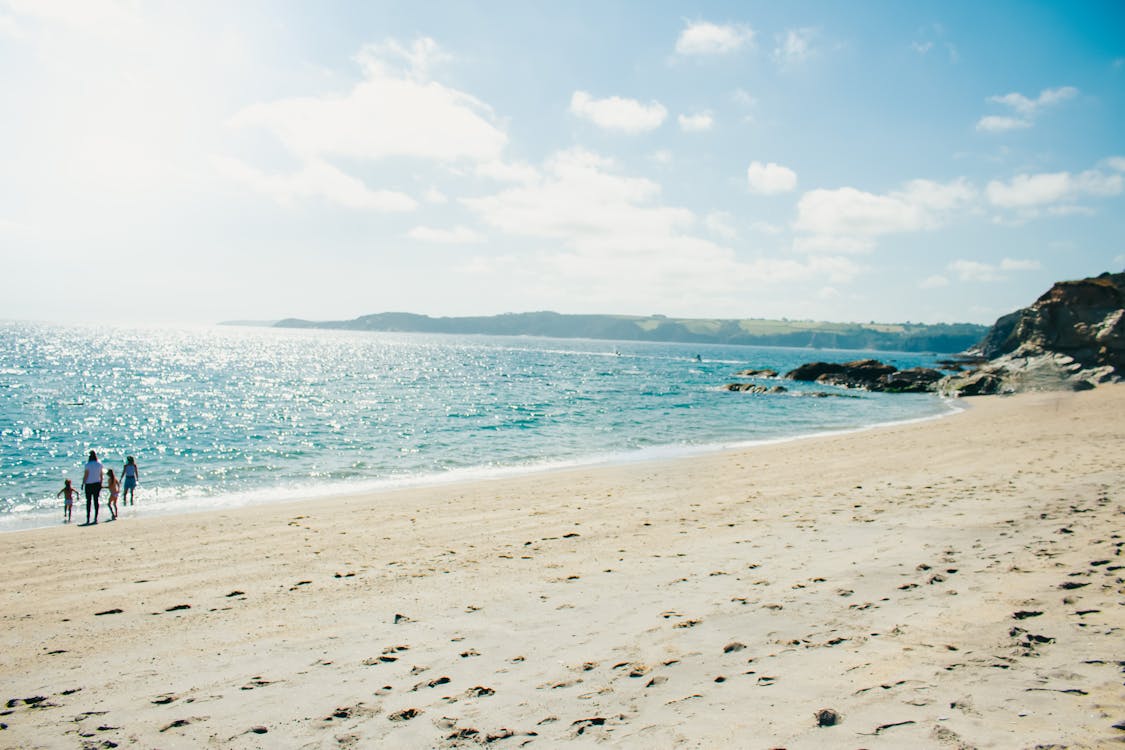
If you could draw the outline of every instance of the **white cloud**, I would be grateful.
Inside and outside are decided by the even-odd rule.
[[[948,286],[950,282],[949,282],[948,278],[942,275],[931,275],[919,283],[919,288],[928,289],[942,288]]]
[[[1035,260],[1021,260],[1004,258],[999,265],[967,260],[956,260],[948,264],[947,269],[956,274],[961,281],[974,282],[993,282],[1006,280],[1007,276],[1002,272],[1009,271],[1031,271],[1041,269],[1041,264]]]
[[[521,183],[531,183],[539,179],[539,172],[533,167],[523,162],[506,163],[499,161],[492,161],[476,165],[476,174],[485,177],[502,182]]]
[[[714,122],[713,116],[709,110],[695,114],[689,115],[682,114],[678,116],[678,122],[681,129],[685,132],[699,132],[708,131],[712,129]]]
[[[133,3],[110,0],[77,0],[69,2],[56,0],[6,0],[7,8],[17,16],[34,19],[39,22],[58,25],[99,37],[121,39],[129,37],[135,38],[145,32],[145,27]],[[0,23],[0,26],[8,26],[15,36],[23,36],[23,29],[9,16],[10,24]]]
[[[4,15],[0,15],[0,36],[5,36],[14,39],[20,39],[25,38],[26,34],[14,17]]]
[[[1023,129],[1031,127],[1031,122],[1021,118],[991,115],[982,117],[977,123],[976,128],[979,131],[992,132],[1002,132],[1019,129]]]
[[[752,230],[760,233],[770,235],[779,235],[784,231],[784,227],[766,221],[756,220],[750,224]]]
[[[614,96],[603,99],[594,99],[586,91],[575,91],[571,98],[570,109],[571,113],[595,123],[600,128],[634,134],[654,130],[662,124],[667,116],[667,109],[658,102],[654,101],[646,105],[636,100]]]
[[[692,222],[694,216],[685,209],[641,207],[659,196],[661,186],[647,179],[620,176],[611,172],[614,162],[582,149],[574,149],[554,155],[545,166],[543,180],[535,184],[513,188],[489,197],[466,199],[462,201],[490,224],[509,233],[545,237],[564,237],[617,235],[637,231],[640,235],[671,232]]]
[[[989,97],[989,101],[995,102],[1009,107],[1024,117],[1032,117],[1045,108],[1055,105],[1072,98],[1078,94],[1078,89],[1070,86],[1065,86],[1059,88],[1042,90],[1037,98],[1033,100],[1019,93],[1015,92],[1000,96]]]
[[[738,234],[734,224],[733,216],[727,212],[715,211],[708,214],[704,220],[704,224],[709,231],[713,234],[727,240],[733,240],[737,238]]]
[[[807,28],[790,29],[776,37],[776,45],[773,55],[775,62],[782,67],[800,63],[808,59],[813,54],[810,44],[815,33],[815,29]]]
[[[961,281],[989,282],[1003,280],[1003,276],[999,274],[995,266],[981,262],[965,260],[956,260],[948,264],[948,270],[957,274]]]
[[[794,171],[784,166],[772,162],[764,164],[758,161],[753,161],[747,169],[747,177],[750,190],[755,193],[768,195],[789,192],[795,189],[797,185],[797,176]]]
[[[1003,132],[1031,127],[1035,118],[1045,109],[1077,96],[1079,89],[1069,86],[1050,89],[1043,89],[1035,100],[1017,92],[989,97],[987,101],[1000,104],[1011,109],[1018,116],[984,116],[977,122],[976,130],[987,132]]]
[[[926,55],[933,47],[934,43],[930,41],[920,42],[914,41],[911,46],[916,52],[922,55]]]
[[[814,234],[815,235],[799,236],[793,239],[793,248],[796,252],[808,255],[840,254],[851,255],[856,255],[870,252],[876,246],[872,238],[840,235]]]
[[[1088,170],[1076,175],[1066,172],[1017,175],[1007,182],[993,180],[988,183],[986,190],[989,201],[994,205],[1003,208],[1031,208],[1052,204],[1073,201],[1085,196],[1110,196],[1120,194],[1125,186],[1122,174],[1106,174],[1096,170]]]
[[[660,202],[661,187],[651,180],[621,174],[616,162],[578,148],[553,155],[542,168],[543,179],[538,183],[510,188],[494,195],[461,200],[485,224],[512,236],[537,238],[539,248],[558,242],[562,251],[527,251],[525,273],[566,288],[580,284],[587,306],[611,305],[613,309],[625,309],[654,298],[667,299],[670,306],[690,296],[696,305],[701,298],[731,305],[731,309],[744,304],[746,291],[788,281],[830,278],[834,283],[854,277],[859,270],[850,259],[835,257],[741,259],[733,249],[703,236],[704,231],[721,238],[733,231],[730,217],[717,212],[700,221],[692,211]],[[473,266],[482,273],[493,266],[482,259]]]
[[[452,229],[441,229],[420,226],[410,230],[406,235],[412,239],[427,242],[449,244],[474,244],[483,242],[483,236],[471,229],[463,226],[458,226]]]
[[[433,68],[452,59],[432,38],[422,37],[405,46],[396,39],[388,39],[383,42],[365,45],[355,58],[368,73],[377,77],[408,77],[421,82],[429,79]],[[396,67],[396,62],[405,63]]]
[[[674,155],[669,149],[659,149],[652,153],[649,157],[653,162],[659,165],[664,166],[670,165],[674,160]]]
[[[467,94],[424,79],[431,62],[441,56],[432,40],[422,39],[407,49],[393,42],[365,48],[358,57],[367,77],[345,94],[292,98],[250,105],[231,118],[236,127],[260,127],[275,134],[291,152],[307,160],[332,156],[372,160],[390,157],[410,157],[441,161],[490,161],[498,159],[508,137],[492,120],[492,113],[482,102]],[[377,55],[392,54],[405,58],[411,67],[405,71],[394,70],[392,63]]]
[[[431,187],[426,190],[423,197],[427,202],[434,204],[443,204],[448,202],[448,197],[441,191],[435,187]]]
[[[400,212],[414,210],[418,203],[409,196],[399,192],[382,190],[371,190],[360,180],[345,173],[326,162],[315,160],[306,163],[303,168],[292,174],[267,174],[236,159],[217,157],[212,160],[213,165],[220,174],[233,181],[268,195],[280,203],[287,204],[299,199],[320,198],[348,208],[381,212]]]
[[[720,25],[703,21],[689,22],[678,37],[675,47],[677,53],[683,55],[719,55],[734,52],[744,45],[752,42],[754,35],[753,29],[745,25]]]
[[[1041,264],[1038,260],[1030,259],[1018,259],[1004,258],[1001,262],[1000,266],[1001,270],[1016,271],[1024,271],[1039,270],[1042,268]]]
[[[1115,156],[1114,157],[1110,157],[1105,160],[1108,167],[1119,172],[1125,172],[1125,157]]]
[[[844,252],[861,252],[873,248],[875,238],[885,234],[930,230],[940,227],[953,214],[968,204],[976,195],[976,190],[962,178],[944,184],[926,180],[913,180],[900,189],[883,195],[866,192],[852,187],[813,190],[805,193],[798,202],[795,230],[812,235],[797,242],[794,247],[807,251],[835,247]]]

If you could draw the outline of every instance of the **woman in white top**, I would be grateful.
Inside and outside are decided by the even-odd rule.
[[[92,502],[94,511],[94,518],[93,523],[97,524],[100,507],[100,494],[102,487],[102,478],[103,466],[98,460],[95,451],[91,450],[89,454],[89,459],[84,468],[83,482],[86,499],[86,525],[90,525],[90,511]]]

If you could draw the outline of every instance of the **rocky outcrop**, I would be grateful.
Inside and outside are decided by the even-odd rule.
[[[903,370],[898,370],[885,376],[880,379],[880,390],[888,392],[905,393],[917,393],[933,391],[936,383],[944,377],[941,372],[928,368],[916,367]]]
[[[957,395],[974,395],[1037,390],[1088,389],[1100,383],[1120,380],[1125,371],[1125,273],[1106,274],[1097,277],[1057,283],[1030,306],[1000,318],[981,342],[971,352],[988,360],[972,371],[947,377],[937,386],[942,392]]]
[[[735,374],[738,377],[752,377],[775,378],[779,375],[778,371],[771,369],[747,369]]]
[[[781,385],[767,386],[758,384],[742,383],[731,383],[724,386],[725,390],[733,392],[745,392],[757,394],[776,394],[785,393],[789,390]]]
[[[841,363],[815,362],[802,365],[785,374],[787,379],[882,392],[925,392],[933,389],[933,385],[943,377],[940,372],[926,368],[915,368],[900,370],[893,366],[876,360],[867,359]]]

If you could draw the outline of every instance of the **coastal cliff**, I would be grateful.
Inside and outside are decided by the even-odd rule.
[[[936,386],[941,392],[957,395],[973,395],[1040,390],[1089,389],[1101,383],[1119,381],[1125,371],[1125,273],[1105,273],[1095,277],[1057,283],[1031,305],[998,319],[983,339],[965,354],[986,360],[973,370],[948,376]]]
[[[1031,391],[1088,390],[1101,383],[1118,382],[1125,376],[1125,272],[1056,283],[1030,306],[1000,317],[981,340],[954,360],[943,361],[944,368],[955,372],[945,376],[930,368],[899,369],[876,360],[807,363],[784,374],[785,379],[873,391],[894,392],[938,392],[955,397]],[[727,384],[726,390],[759,393],[775,392],[745,384]],[[747,371],[739,375],[754,376],[761,371]]]

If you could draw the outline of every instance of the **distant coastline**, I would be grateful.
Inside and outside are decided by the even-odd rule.
[[[756,319],[705,319],[673,318],[661,315],[641,316],[592,314],[563,314],[547,311],[470,317],[434,317],[412,313],[390,312],[367,315],[344,321],[315,321],[291,318],[273,322],[256,323],[229,321],[225,325],[271,325],[275,327],[395,332],[529,336],[651,342],[770,346],[915,352],[959,352],[978,344],[988,331],[988,326],[968,323],[939,324],[901,323],[849,323]]]

